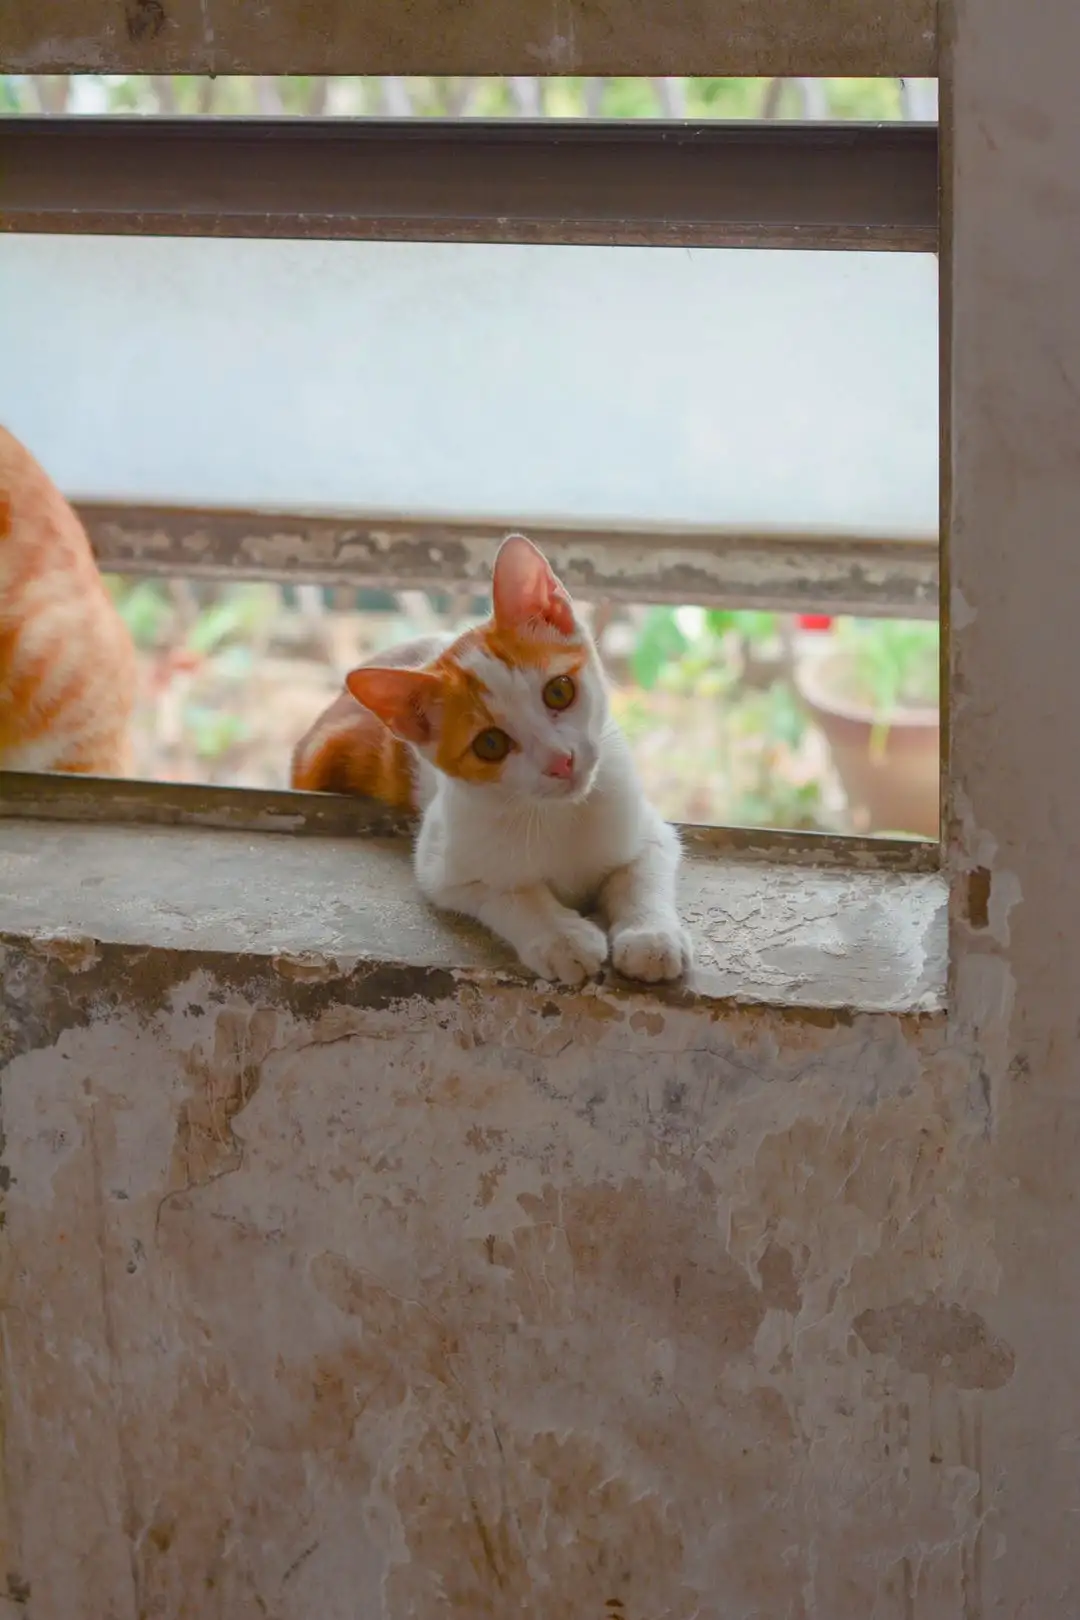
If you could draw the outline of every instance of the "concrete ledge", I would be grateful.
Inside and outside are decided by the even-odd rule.
[[[64,825],[44,822],[0,823],[0,942],[91,970],[130,951],[180,953],[177,968],[190,971],[192,957],[243,957],[243,966],[359,1004],[452,993],[457,984],[527,983],[529,976],[483,930],[436,915],[415,892],[406,844],[399,840],[304,839],[203,829]],[[659,992],[630,986],[613,975],[595,992],[687,1005],[721,1003],[874,1013],[933,1014],[943,1009],[946,965],[946,887],[934,874],[797,868],[690,851],[682,879],[682,910],[697,940],[698,964],[690,983]]]

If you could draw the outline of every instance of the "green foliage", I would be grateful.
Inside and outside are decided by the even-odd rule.
[[[879,723],[887,723],[899,708],[934,708],[940,700],[940,637],[937,622],[883,619],[842,619],[836,629],[837,650],[842,655],[836,666],[837,678],[848,684],[852,698],[870,708]]]
[[[796,748],[805,734],[807,722],[793,686],[787,679],[779,678],[766,687],[743,694],[735,725],[736,734],[745,739],[763,738],[767,748],[773,751]]]
[[[706,611],[654,606],[645,617],[631,659],[631,669],[642,695],[620,704],[620,722],[631,741],[645,740],[656,730],[662,710],[643,696],[654,689],[697,701],[715,700],[715,723],[710,742],[699,734],[698,752],[685,767],[701,779],[719,782],[723,817],[743,824],[816,829],[822,825],[822,784],[818,779],[801,780],[798,752],[807,734],[807,719],[791,680],[781,673],[762,688],[743,679],[746,651],[779,644],[782,616],[770,612],[719,610]]]
[[[742,119],[760,117],[769,81],[761,78],[697,78],[686,81],[687,114],[693,118]]]
[[[105,77],[104,83],[108,92],[108,108],[110,112],[123,113],[140,113],[153,111],[155,106],[153,87],[148,79],[141,76],[114,76]]]
[[[668,607],[652,607],[648,611],[631,656],[631,666],[635,681],[646,691],[653,690],[666,666],[686,654],[689,644],[678,624],[675,609]]]
[[[896,120],[902,116],[899,79],[853,78],[842,78],[828,80],[828,94],[830,114],[835,118],[867,121]]]
[[[729,634],[734,634],[747,644],[758,645],[768,644],[776,638],[779,630],[779,617],[776,613],[751,610],[709,610],[706,615],[706,624],[713,635],[719,637]]]
[[[146,579],[130,582],[124,579],[108,578],[107,584],[114,601],[137,646],[145,650],[157,646],[171,617],[171,610],[163,586],[155,580]]]
[[[186,74],[162,78],[111,75],[99,80],[106,90],[109,110],[119,113],[179,112],[182,116],[203,113],[250,116],[276,101],[289,116],[311,112],[318,82],[308,75],[278,77],[261,86],[251,76],[222,76],[212,81]],[[517,112],[507,79],[491,77],[470,80],[413,76],[402,82],[416,116],[451,116],[460,108],[467,88],[469,111],[479,117],[507,117]],[[678,81],[689,119],[746,119],[762,117],[770,82],[763,78],[688,78]],[[901,113],[899,80],[850,78],[824,80],[827,109],[832,118],[869,120],[896,119]],[[655,118],[662,109],[654,80],[622,77],[596,81],[593,92],[598,98],[600,117],[617,119]],[[373,114],[384,110],[384,92],[378,78],[334,77],[336,105],[353,114]],[[578,76],[543,80],[544,109],[552,117],[582,117],[586,109],[586,81]],[[20,76],[0,76],[0,114],[37,110],[33,82]],[[802,117],[802,103],[796,81],[783,83],[775,111],[781,117]]]
[[[276,611],[276,598],[272,587],[246,584],[226,588],[219,600],[206,607],[200,614],[188,634],[185,645],[193,652],[205,656],[213,654],[230,641],[253,635]]]
[[[669,690],[717,696],[730,688],[737,675],[728,642],[730,637],[748,646],[763,646],[774,642],[779,632],[779,616],[774,613],[745,610],[710,610],[701,615],[698,632],[690,633],[680,620],[681,609],[658,605],[649,609],[630,659],[635,682],[647,692],[660,685]]]
[[[806,715],[792,684],[786,680],[778,680],[769,687],[765,695],[768,708],[764,717],[769,735],[791,750],[800,746],[807,728]]]
[[[649,80],[626,78],[614,78],[603,81],[600,105],[601,116],[606,118],[629,119],[655,117],[659,108],[654,88]]]
[[[215,655],[229,644],[248,640],[277,613],[277,596],[273,586],[246,582],[225,587],[200,609],[182,640],[184,649],[203,657]],[[151,579],[132,579],[122,576],[106,576],[106,586],[138,647],[147,650],[167,645],[174,639],[177,611],[164,582]]]
[[[735,825],[802,831],[816,831],[821,829],[821,784],[815,780],[802,783],[790,783],[782,775],[773,774],[762,788],[737,794],[731,808],[730,819]]]
[[[195,704],[187,704],[184,710],[184,722],[192,734],[196,753],[200,758],[211,759],[219,757],[248,735],[248,726],[238,715]]]

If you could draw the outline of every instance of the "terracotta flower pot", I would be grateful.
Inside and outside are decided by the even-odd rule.
[[[824,736],[858,830],[873,833],[906,833],[937,841],[940,835],[940,731],[938,709],[897,709],[888,726],[883,745],[874,739],[874,715],[872,709],[844,696],[843,658],[832,652],[798,661],[794,680],[806,709]]]

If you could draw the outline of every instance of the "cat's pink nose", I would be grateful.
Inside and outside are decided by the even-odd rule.
[[[573,771],[574,757],[572,753],[560,753],[552,756],[545,774],[556,779],[568,780],[572,777]]]

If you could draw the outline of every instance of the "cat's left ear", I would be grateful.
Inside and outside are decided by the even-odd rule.
[[[504,539],[496,558],[493,574],[493,604],[496,623],[504,629],[524,630],[531,626],[548,626],[563,635],[572,635],[576,627],[570,597],[541,552],[522,534],[513,534]]]
[[[434,741],[442,697],[442,683],[437,675],[421,670],[362,665],[345,676],[345,685],[355,699],[377,717],[397,736],[410,743],[424,746]]]

